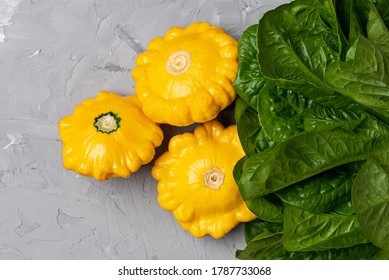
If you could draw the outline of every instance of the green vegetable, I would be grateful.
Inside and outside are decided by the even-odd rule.
[[[331,130],[306,132],[289,138],[278,145],[266,156],[262,162],[252,164],[249,158],[248,161],[250,172],[244,172],[240,178],[240,182],[245,181],[245,187],[241,189],[241,194],[244,199],[252,199],[259,196],[271,193],[338,166],[357,161],[364,160],[374,151],[378,149],[389,145],[389,129],[368,127],[368,124],[375,123],[366,121],[361,126],[352,131],[336,128]]]
[[[342,213],[347,213],[354,212],[350,198],[352,188],[355,176],[361,165],[359,161],[352,164],[331,169],[316,176],[314,176],[276,192],[276,193],[284,202],[295,206],[312,213],[319,213],[328,212],[332,210]]]
[[[323,93],[328,94],[332,94],[333,90],[323,81],[325,72],[325,66],[340,54],[340,40],[335,32],[332,29],[329,22],[325,21],[320,12],[325,10],[318,6],[327,4],[328,8],[332,10],[325,13],[326,18],[328,18],[328,13],[332,13],[333,17],[335,12],[332,6],[332,1],[321,1],[301,0],[286,4],[281,6],[274,10],[267,12],[259,22],[257,36],[258,58],[261,70],[263,75],[275,81],[281,87],[294,90],[305,95],[312,99],[317,98]]]
[[[280,200],[276,196],[272,195],[267,195],[265,196],[259,196],[255,198],[251,199],[245,201],[248,207],[255,215],[263,220],[271,222],[283,222],[283,206]],[[263,159],[262,157],[267,153],[259,153],[247,159],[246,156],[240,160],[235,166],[233,173],[235,179],[241,178],[241,174],[245,173],[249,173],[252,171],[249,168],[256,165],[257,162],[261,162]],[[250,161],[250,163],[246,165],[246,161]]]
[[[378,0],[374,2],[376,3],[375,4],[381,17],[385,23],[385,24],[389,29],[389,1],[387,0]]]
[[[309,105],[307,99],[300,95],[297,95],[290,91],[288,92],[279,88],[272,82],[269,79],[262,88],[258,95],[258,103],[257,108],[259,121],[266,135],[271,139],[278,143],[302,131],[303,130],[301,114]]]
[[[356,216],[367,237],[377,246],[384,249],[389,250],[389,238],[388,234],[389,228],[389,148],[380,150],[370,156],[358,174],[354,184],[352,196],[356,211]]]
[[[319,250],[338,248],[345,248],[364,243],[368,243],[369,241],[364,235],[356,219],[355,215],[342,215],[330,213],[314,214],[296,207],[288,205],[286,205],[285,214],[283,243],[285,248],[290,251],[296,251]]]
[[[353,57],[352,64],[350,61],[342,62],[340,61],[334,62],[327,67],[326,78],[326,82],[333,88],[344,95],[349,97],[370,109],[386,117],[389,117],[389,57],[386,57],[380,50],[378,46],[364,37],[360,36],[349,51]]]
[[[256,45],[256,39],[257,25],[253,25],[246,29],[241,38],[238,44],[239,52],[238,54],[239,66],[237,73],[236,78],[233,85],[238,95],[246,101],[246,103],[254,109],[256,109],[257,103],[257,95],[259,91],[263,86],[267,80],[261,73],[256,58],[257,54]]]
[[[389,191],[389,1],[353,0],[336,1],[328,0],[296,0],[266,13],[256,25],[251,26],[243,33],[238,46],[239,67],[234,86],[238,94],[235,111],[238,133],[247,156],[237,163],[234,170],[234,177],[240,192],[248,207],[259,219],[246,224],[245,231],[247,246],[244,250],[238,250],[236,256],[241,259],[389,259]]]
[[[249,155],[260,151],[268,147],[268,144],[266,140],[262,141],[262,137],[259,135],[263,135],[263,132],[260,127],[259,121],[257,116],[257,112],[253,109],[242,99],[238,98],[235,105],[235,117],[237,121],[241,124],[238,128],[238,134],[240,135],[241,143],[243,147],[246,154]]]
[[[240,259],[257,259],[266,260],[277,259],[286,260],[290,259],[295,260],[320,260],[371,259],[389,259],[389,251],[381,250],[371,243],[366,243],[345,248],[323,250],[317,251],[313,250],[309,251],[289,251],[284,248],[282,241],[283,237],[282,226],[281,224],[270,223],[257,220],[245,224],[245,232],[249,235],[250,239],[245,239],[248,243],[247,247],[243,250],[238,250],[236,253],[236,257]]]

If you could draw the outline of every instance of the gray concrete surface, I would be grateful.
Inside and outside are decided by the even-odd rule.
[[[235,38],[239,38],[244,29],[257,21],[268,10],[286,1],[264,0],[203,0],[197,1],[171,0],[0,0],[0,259],[234,259],[235,250],[244,247],[243,226],[239,226],[222,239],[217,240],[207,237],[197,240],[179,226],[172,215],[159,207],[156,200],[157,195],[156,182],[150,175],[151,165],[147,165],[128,179],[114,179],[102,182],[80,176],[63,168],[61,161],[61,145],[56,124],[62,117],[71,113],[74,107],[86,98],[95,96],[97,92],[103,89],[132,96],[134,84],[130,74],[136,56],[145,49],[152,38],[163,35],[173,25],[185,26],[195,21],[206,21],[222,27]],[[165,143],[156,152],[160,155],[166,148],[166,144],[171,136],[182,131],[164,125]],[[231,110],[224,114],[231,116]]]

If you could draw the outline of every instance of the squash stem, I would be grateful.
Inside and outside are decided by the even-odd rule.
[[[107,112],[109,113],[105,113],[101,114],[95,118],[94,125],[98,132],[110,134],[111,133],[117,131],[120,126],[120,124],[121,118],[112,112]]]
[[[217,167],[213,167],[206,172],[204,174],[204,183],[206,187],[213,189],[220,189],[224,181],[224,175]]]
[[[189,69],[192,59],[191,60],[191,55],[189,51],[181,50],[179,50],[170,55],[167,61],[166,66],[166,71],[170,74],[174,76],[176,76],[184,73]]]

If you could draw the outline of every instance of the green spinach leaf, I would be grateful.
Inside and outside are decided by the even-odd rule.
[[[354,0],[353,3],[357,14],[361,23],[361,25],[364,29],[362,35],[369,39],[372,43],[376,44],[388,57],[389,53],[389,34],[388,29],[385,23],[376,7],[371,0]]]
[[[247,245],[244,250],[237,250],[236,257],[240,259],[276,260],[344,260],[349,259],[353,260],[362,259],[369,259],[374,258],[379,259],[383,259],[387,258],[386,251],[381,252],[378,248],[371,243],[367,243],[345,248],[332,249],[316,251],[290,251],[286,250],[282,243],[283,236],[282,233],[282,224],[270,223],[258,220],[255,220],[245,225],[245,233]]]
[[[377,8],[378,11],[380,15],[385,23],[388,29],[389,27],[389,1],[387,0],[375,0],[374,3]]]
[[[312,177],[276,192],[277,195],[285,202],[292,205],[313,213],[317,213],[328,212],[337,209],[337,207],[342,206],[350,201],[351,192],[354,179],[361,166],[361,162],[358,162],[332,169]]]
[[[267,79],[261,73],[257,58],[256,37],[258,24],[256,24],[251,26],[244,31],[240,40],[238,44],[238,57],[239,65],[236,78],[233,85],[235,89],[239,96],[243,99],[254,109],[256,109],[257,100],[257,96],[259,92],[265,83]]]
[[[278,259],[273,256],[267,258],[268,255],[281,255],[285,250],[282,244],[282,234],[276,234],[272,235],[263,237],[255,238],[249,242],[244,250],[237,250],[236,254],[236,258],[241,259],[263,259],[261,260],[268,259]]]
[[[257,217],[266,221],[273,222],[283,222],[283,213],[284,207],[281,201],[275,195],[271,194],[266,196],[259,196],[245,201],[250,211],[254,213]],[[262,161],[265,156],[266,156],[267,152],[263,152],[254,155],[247,159],[247,157],[242,158],[235,166],[233,172],[233,176],[239,187],[245,185],[244,179],[242,176],[243,172],[250,173],[253,168],[257,165],[257,163]]]
[[[385,250],[389,250],[389,150],[388,148],[380,150],[370,156],[358,174],[354,184],[352,194],[356,215],[365,235],[377,246]]]
[[[355,101],[385,117],[389,117],[389,59],[381,52],[379,48],[367,39],[360,35],[349,52],[353,59],[351,64],[350,59],[346,62],[334,61],[327,67],[325,79],[328,84],[337,91],[351,98]]]
[[[284,188],[335,167],[352,162],[364,160],[374,151],[383,147],[388,146],[389,132],[384,124],[378,127],[371,127],[371,118],[367,118],[361,123],[360,128],[350,131],[339,128],[326,131],[320,131],[306,132],[289,138],[278,145],[261,161],[256,162],[250,166],[250,172],[243,172],[240,179],[241,183],[240,190],[242,197],[246,200],[252,199],[256,197],[271,193]]]
[[[321,250],[335,248],[342,248],[351,247],[363,243],[368,243],[369,241],[362,232],[355,216],[334,214],[329,213],[315,214],[290,205],[286,205],[285,208],[284,234],[283,239],[283,243],[286,249],[290,251],[298,251]]]
[[[343,109],[323,106],[315,104],[305,112],[304,117],[304,131],[323,130],[328,130],[336,127],[340,127],[348,130],[352,130],[358,126],[365,119],[366,115],[363,111],[354,108],[354,110],[348,109]]]
[[[261,127],[258,119],[258,115],[256,111],[249,106],[242,98],[238,97],[236,100],[235,109],[235,118],[237,126],[238,133],[240,140],[242,146],[247,156],[257,152],[258,152],[268,147],[268,141],[264,140],[261,131]]]
[[[259,121],[266,135],[276,143],[279,143],[293,135],[300,133],[303,129],[303,122],[301,104],[305,104],[307,102],[305,97],[301,97],[300,99],[292,99],[286,100],[280,97],[281,94],[285,98],[287,95],[286,91],[282,90],[269,80],[263,87],[258,96],[258,107],[257,109],[259,117]]]
[[[285,88],[293,90],[315,100],[323,93],[328,95],[333,94],[333,90],[324,82],[324,77],[326,66],[336,58],[340,56],[340,39],[335,27],[336,13],[331,0],[318,1],[304,0],[299,0],[281,6],[265,14],[259,22],[257,38],[258,44],[258,59],[262,73],[267,77],[275,81],[281,88]],[[320,13],[326,11],[324,15]]]
[[[266,13],[258,23],[248,28],[243,34],[239,43],[239,68],[234,87],[240,97],[236,103],[236,117],[239,136],[247,156],[236,164],[233,176],[248,207],[259,219],[246,224],[245,235],[247,246],[244,250],[238,250],[236,256],[241,259],[389,259],[389,206],[389,101],[389,0],[295,0]]]
[[[362,244],[346,248],[332,249],[316,251],[307,251],[301,252],[293,251],[289,251],[284,248],[282,244],[282,237],[280,234],[274,236],[251,241],[244,250],[238,250],[236,253],[236,258],[244,260],[322,260],[366,260],[370,259],[385,260],[389,259],[389,255],[386,251],[382,252],[371,243]]]
[[[255,219],[255,220],[245,223],[244,229],[245,239],[246,243],[248,243],[253,239],[258,236],[261,236],[262,238],[266,236],[270,236],[278,233],[282,233],[283,229],[283,224],[281,223],[273,223],[265,221],[259,219]]]
[[[338,205],[335,209],[334,207],[333,211],[339,214],[346,215],[351,215],[355,214],[355,210],[351,199],[345,203]]]

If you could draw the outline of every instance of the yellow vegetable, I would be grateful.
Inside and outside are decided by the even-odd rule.
[[[202,237],[207,234],[219,239],[241,222],[253,220],[256,216],[251,213],[242,199],[233,177],[233,168],[237,161],[245,155],[239,140],[236,125],[225,128],[218,121],[210,121],[196,128],[193,134],[187,133],[175,136],[170,141],[168,150],[156,160],[152,170],[152,175],[158,181],[158,201],[161,207],[172,212],[182,227],[196,237]]]
[[[184,126],[199,122],[204,122],[214,119],[222,109],[226,108],[235,99],[236,94],[232,84],[235,78],[238,66],[237,57],[237,41],[226,33],[222,28],[205,23],[196,22],[185,28],[175,27],[168,30],[164,38],[159,37],[152,40],[148,46],[148,50],[138,56],[136,60],[137,67],[133,70],[132,75],[136,83],[135,92],[142,104],[145,114],[158,123],[165,123],[178,126]]]
[[[113,177],[129,177],[131,173],[137,171],[142,164],[148,163],[154,158],[155,148],[161,144],[163,137],[162,131],[158,125],[145,116],[141,109],[141,105],[135,96],[123,96],[113,93],[102,91],[94,98],[86,99],[76,107],[72,115],[64,117],[59,123],[60,137],[63,143],[62,157],[64,167],[86,176],[92,176],[99,180],[104,180]]]

